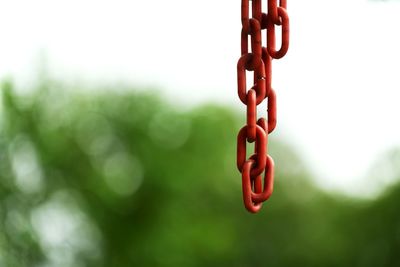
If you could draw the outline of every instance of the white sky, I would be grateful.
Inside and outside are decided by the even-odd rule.
[[[81,80],[91,82],[125,81],[148,87],[152,86],[165,92],[170,98],[175,97],[182,102],[192,104],[210,100],[229,104],[245,112],[244,107],[238,99],[236,92],[236,64],[240,54],[240,0],[204,0],[200,1],[170,0],[139,1],[133,0],[0,0],[0,77],[13,76],[21,87],[28,85],[34,78],[39,54],[46,51],[50,74],[62,80]],[[372,163],[387,150],[400,145],[400,129],[398,117],[400,113],[400,67],[400,2],[385,3],[362,0],[289,0],[288,6],[291,23],[291,44],[288,55],[281,60],[274,62],[273,85],[278,95],[278,128],[275,134],[295,145],[317,177],[317,183],[326,188],[356,194],[374,191],[369,185],[368,172]]]

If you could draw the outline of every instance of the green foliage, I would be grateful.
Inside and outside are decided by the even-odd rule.
[[[399,188],[393,188],[385,195],[373,202],[363,202],[325,193],[314,187],[304,166],[293,151],[275,139],[269,147],[277,165],[277,175],[274,195],[258,215],[247,214],[242,205],[240,177],[235,167],[236,135],[240,125],[237,118],[229,109],[212,105],[205,105],[189,111],[183,111],[151,94],[129,90],[82,93],[69,93],[52,85],[34,91],[32,95],[16,96],[11,83],[4,83],[2,95],[2,113],[0,120],[0,266],[20,267],[27,266],[94,266],[99,267],[156,266],[230,266],[234,267],[257,266],[400,266],[400,259],[397,255],[400,245],[400,214],[396,204],[400,201]]]

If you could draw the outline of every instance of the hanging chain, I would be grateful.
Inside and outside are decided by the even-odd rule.
[[[286,10],[287,6],[287,0],[280,0],[278,6],[278,0],[268,0],[268,14],[262,12],[262,0],[242,0],[241,18],[242,22],[241,43],[241,57],[238,62],[237,67],[238,91],[239,98],[247,107],[247,123],[239,132],[237,140],[237,166],[242,175],[242,185],[244,205],[248,211],[255,213],[259,211],[263,202],[269,198],[273,191],[274,169],[274,161],[267,153],[268,136],[274,129],[276,125],[276,95],[271,86],[272,66],[272,59],[280,59],[287,53],[289,44],[289,18]],[[257,120],[257,106],[267,98],[267,121],[264,117]],[[281,26],[281,48],[276,51],[276,39],[275,30],[277,26]],[[253,72],[253,86],[247,90],[246,86],[246,71]],[[254,147],[255,153],[247,160],[247,142],[251,143],[255,142]],[[262,46],[262,30],[266,30],[266,47]],[[250,15],[250,1],[251,3],[251,18]],[[249,49],[249,37],[250,39],[250,52]],[[264,172],[264,183],[262,178]]]

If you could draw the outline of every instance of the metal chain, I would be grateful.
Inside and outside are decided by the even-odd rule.
[[[237,67],[238,94],[240,99],[247,107],[247,123],[239,132],[237,140],[237,166],[242,175],[242,185],[244,205],[248,211],[255,213],[259,211],[263,202],[269,199],[273,191],[274,171],[274,161],[267,153],[268,136],[274,129],[276,125],[276,95],[271,86],[272,77],[272,59],[280,59],[287,53],[289,45],[289,18],[286,10],[287,6],[287,0],[280,0],[278,6],[278,0],[268,0],[268,13],[262,13],[262,0],[242,0],[241,19],[242,23],[241,40],[241,56],[238,62]],[[257,120],[257,106],[267,98],[267,121],[264,117]],[[276,40],[275,27],[281,27],[281,48],[276,51]],[[253,86],[247,90],[246,85],[246,71],[253,72]],[[255,153],[247,159],[247,142],[254,143]],[[262,46],[262,30],[266,30],[266,47]],[[250,36],[250,52],[248,45]],[[264,182],[261,180],[264,172]],[[250,15],[250,1],[251,3],[251,18]]]

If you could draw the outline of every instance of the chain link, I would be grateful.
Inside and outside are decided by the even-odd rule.
[[[272,59],[279,59],[285,56],[289,47],[289,18],[287,12],[287,0],[279,0],[268,0],[268,13],[262,13],[262,0],[242,0],[241,7],[241,20],[242,24],[241,39],[241,56],[237,65],[238,94],[240,99],[247,107],[246,125],[240,130],[237,140],[237,166],[242,175],[242,185],[244,205],[248,211],[255,213],[260,210],[264,201],[268,200],[273,191],[274,173],[274,162],[271,156],[267,154],[268,135],[275,129],[277,121],[276,94],[272,86]],[[267,98],[267,120],[263,118],[257,119],[257,106],[262,103]],[[277,51],[276,44],[276,27],[281,27],[281,47]],[[247,90],[246,71],[253,72],[253,86]],[[254,143],[254,154],[247,159],[247,143]],[[262,30],[266,30],[266,47],[262,43]],[[261,176],[264,172],[264,182]],[[251,17],[250,14],[250,2],[251,4]],[[250,51],[249,48],[249,37],[250,39]]]

